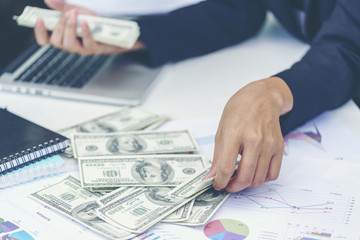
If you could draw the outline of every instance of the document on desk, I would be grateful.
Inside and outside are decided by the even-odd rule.
[[[360,239],[360,190],[356,185],[360,180],[360,164],[347,161],[348,156],[341,161],[325,154],[320,157],[312,157],[306,152],[296,157],[290,154],[284,157],[280,176],[278,180],[267,183],[260,187],[248,189],[237,193],[231,194],[210,219],[205,224],[195,227],[164,223],[160,223],[133,239],[166,239],[170,240],[207,239],[243,239],[276,240],[280,239],[291,240],[310,239],[323,240],[327,239],[344,240]],[[28,218],[35,219],[41,218],[39,213],[52,221],[47,221],[46,226],[51,226],[59,235],[63,234],[76,236],[76,239],[101,239],[101,235],[94,235],[90,238],[91,231],[83,232],[79,235],[77,231],[86,230],[78,226],[68,219],[64,218],[45,208],[39,209],[40,205],[25,196],[30,192],[34,192],[49,186],[38,186],[36,182],[12,190],[16,190],[17,194],[12,191],[0,191],[0,200],[5,202],[0,204],[0,218],[9,218],[3,215],[2,206],[12,205],[22,210]],[[193,119],[170,122],[164,126],[167,130],[182,129],[186,125],[192,132],[199,145],[199,152],[211,157],[214,137],[218,122],[216,117],[212,118]],[[323,128],[326,122],[322,122],[316,126],[322,134],[322,139],[336,137],[341,140],[348,135],[344,135],[340,132]],[[335,149],[330,149],[334,153],[343,153],[347,141],[338,145],[332,145]],[[63,226],[67,225],[68,231],[61,231],[57,225]],[[298,140],[293,142],[292,148],[297,146]],[[329,130],[333,135],[323,134]],[[356,153],[357,149],[353,149],[350,153]],[[59,182],[59,180],[47,180],[51,182]],[[38,237],[37,239],[50,239]]]
[[[284,155],[289,156],[321,157],[332,158],[338,160],[344,160],[353,161],[360,163],[357,156],[360,156],[360,138],[354,134],[330,112],[326,112],[291,132],[284,138],[285,142],[285,146]]]
[[[285,157],[281,174],[278,180],[265,184],[261,187],[248,189],[231,195],[212,217],[204,224],[200,226],[189,228],[162,223],[135,239],[141,239],[147,235],[169,239],[218,239],[225,240],[229,239],[292,240],[312,239],[319,240],[331,239],[342,240],[348,240],[359,239],[360,233],[360,188],[352,187],[354,182],[358,182],[360,178],[360,165],[343,161],[334,161],[327,159],[313,159]]]

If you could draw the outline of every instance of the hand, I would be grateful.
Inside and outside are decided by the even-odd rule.
[[[92,36],[92,34],[87,23],[83,22],[80,23],[82,40],[79,40],[76,33],[77,19],[78,14],[96,15],[95,13],[85,8],[65,3],[64,0],[45,0],[45,3],[51,8],[63,12],[62,16],[52,32],[51,36],[49,36],[42,19],[37,20],[34,30],[36,40],[39,45],[43,45],[50,44],[56,47],[67,51],[71,53],[75,53],[83,55],[108,54],[114,54],[121,53],[133,50],[143,49],[145,48],[144,44],[139,41],[137,41],[132,49],[127,49],[99,43],[95,42]]]
[[[219,190],[225,188],[229,192],[236,192],[248,187],[254,187],[262,185],[264,182],[274,180],[278,177],[281,165],[284,146],[284,142],[279,123],[279,116],[291,110],[293,105],[293,99],[291,91],[285,82],[281,78],[273,77],[251,83],[241,89],[231,97],[224,109],[215,138],[215,147],[212,167],[209,173],[205,178],[215,177],[214,184],[214,189]],[[237,174],[233,176],[235,170],[237,157],[240,152],[241,156],[241,160],[237,169]]]

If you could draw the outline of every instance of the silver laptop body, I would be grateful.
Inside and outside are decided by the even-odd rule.
[[[146,94],[151,84],[157,76],[161,69],[147,67],[134,60],[129,54],[106,56],[102,55],[89,57],[85,57],[74,54],[70,54],[50,46],[38,47],[35,43],[9,65],[0,76],[0,90],[10,92],[25,94],[39,95],[49,97],[77,100],[119,105],[135,105],[139,104]]]

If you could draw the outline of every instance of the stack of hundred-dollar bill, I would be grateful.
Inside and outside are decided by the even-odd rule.
[[[192,153],[198,150],[198,146],[188,130],[164,131],[155,131],[151,130],[166,120],[167,116],[156,114],[138,107],[131,107],[57,131],[72,138],[72,150],[66,153],[68,157],[73,155],[78,161],[80,173],[80,179],[70,176],[58,183],[33,193],[30,197],[83,224],[93,230],[112,239],[129,239],[145,231],[160,222],[168,222],[184,225],[200,225],[205,224],[230,194],[224,191],[215,191],[212,187],[213,178],[203,180],[209,170],[210,164],[204,157]]]
[[[111,45],[130,49],[136,42],[140,34],[140,30],[138,24],[134,21],[115,19],[96,16],[84,15],[78,15],[78,23],[87,22],[95,41]],[[39,18],[43,19],[46,29],[50,31],[54,29],[62,14],[62,12],[58,11],[27,6],[20,16],[14,16],[14,20],[18,23],[16,24],[27,27],[34,27],[37,20]],[[81,28],[78,26],[77,31],[78,36],[81,37]]]

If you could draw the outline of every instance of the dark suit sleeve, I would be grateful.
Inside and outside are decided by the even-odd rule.
[[[289,69],[276,75],[285,80],[291,90],[294,97],[294,105],[292,111],[280,118],[283,134],[287,133],[291,130],[323,112],[340,106],[353,97],[359,92],[360,78],[360,0],[339,0],[330,17],[323,25],[323,26],[313,41],[310,49],[303,58]]]
[[[235,44],[240,42],[254,35],[260,28],[265,18],[265,8],[260,0],[207,0],[198,4],[183,8],[172,12],[166,15],[144,17],[138,20],[141,33],[140,39],[145,43],[151,66],[155,66],[163,64],[170,61],[178,61],[187,58],[201,55]]]

